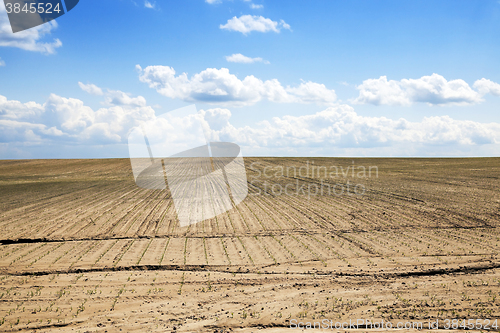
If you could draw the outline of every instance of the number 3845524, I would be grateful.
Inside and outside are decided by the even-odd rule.
[[[62,10],[58,2],[54,7],[52,3],[31,3],[22,5],[19,3],[6,3],[6,10],[8,14],[15,13],[15,14],[22,13],[29,13],[34,14],[36,13],[41,14],[46,13],[44,14],[60,13]]]
[[[463,319],[445,319],[443,324],[444,329],[470,329],[483,330],[481,329],[488,330],[493,330],[497,331],[499,327],[498,324],[497,319],[493,320],[487,319],[467,319],[469,320]]]

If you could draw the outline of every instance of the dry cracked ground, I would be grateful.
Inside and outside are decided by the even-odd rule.
[[[369,319],[373,322],[412,323],[438,321],[439,330],[447,331],[462,330],[463,319],[472,320],[474,330],[485,332],[486,324],[494,332],[496,320],[500,326],[500,158],[453,159],[246,158],[249,195],[241,204],[218,216],[187,227],[180,227],[169,190],[146,190],[135,185],[129,161],[125,159],[93,160],[42,160],[0,161],[0,331],[53,332],[283,332],[300,323],[333,323]],[[356,329],[329,329],[324,331],[381,331],[362,324]],[[457,319],[455,327],[448,326],[446,319]]]

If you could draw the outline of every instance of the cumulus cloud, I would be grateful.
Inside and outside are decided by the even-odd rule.
[[[97,86],[93,84],[83,84],[82,82],[78,82],[79,87],[84,91],[90,94],[95,95],[103,95],[103,93],[102,89]]]
[[[0,58],[0,67],[3,66],[5,66],[6,65],[4,61]]]
[[[13,33],[11,28],[3,1],[0,1],[0,46],[18,48],[29,51],[38,52],[46,54],[51,54],[55,53],[56,49],[62,46],[62,42],[58,39],[54,39],[50,42],[43,42],[42,39],[51,33],[53,29],[57,28],[57,24],[55,20],[18,33]]]
[[[303,103],[329,104],[332,104],[336,101],[337,97],[334,90],[329,90],[325,85],[309,81],[307,82],[303,81],[298,87],[289,87],[286,89],[288,93],[292,94],[299,101]]]
[[[310,115],[274,117],[269,121],[264,121],[256,126],[235,127],[230,122],[231,112],[227,109],[213,109],[202,111],[206,121],[211,125],[211,139],[234,142],[258,152],[273,152],[277,154],[284,151],[297,152],[317,148],[321,154],[327,154],[328,149],[339,148],[358,149],[380,147],[393,147],[397,145],[404,145],[408,147],[415,145],[436,146],[475,146],[500,143],[500,123],[482,123],[464,120],[456,120],[448,116],[426,117],[420,122],[411,122],[402,118],[396,120],[383,117],[369,117],[358,115],[350,105],[338,105]]]
[[[264,33],[272,31],[273,32],[279,33],[282,28],[290,30],[291,28],[283,19],[279,23],[268,18],[264,18],[263,16],[247,15],[243,15],[238,18],[236,16],[228,20],[226,24],[220,25],[220,29],[231,31],[235,31],[240,32],[246,35],[247,34],[253,31],[262,32]]]
[[[135,66],[139,73],[139,79],[161,94],[170,98],[177,98],[189,102],[201,102],[213,104],[239,106],[251,105],[263,100],[281,103],[313,103],[331,105],[335,103],[336,99],[335,91],[327,89],[325,85],[312,82],[303,82],[297,87],[283,87],[277,79],[263,81],[252,75],[248,76],[241,81],[226,68],[217,69],[209,68],[189,78],[185,72],[177,76],[175,70],[168,66],[149,66],[143,69],[140,65]]]
[[[481,79],[476,81],[473,86],[480,94],[484,95],[489,93],[495,96],[500,96],[500,84],[494,82],[490,80],[483,78]]]
[[[142,107],[146,107],[147,103],[145,98],[141,96],[133,97],[129,94],[121,91],[109,90],[106,95],[104,104],[111,106],[119,106]]]
[[[420,155],[433,155],[440,151],[442,155],[449,155],[452,147],[456,155],[464,154],[475,155],[479,151],[487,151],[485,147],[497,147],[500,143],[500,123],[480,123],[475,121],[457,120],[447,116],[425,117],[420,121],[409,121],[403,118],[369,117],[357,114],[351,105],[337,105],[313,114],[297,116],[288,115],[265,120],[255,125],[235,126],[231,123],[231,111],[226,108],[213,108],[200,111],[199,115],[206,123],[207,138],[214,141],[226,141],[238,143],[247,155],[338,155],[347,151],[352,156],[368,151],[372,155],[409,155],[417,147],[422,147]],[[10,100],[0,94],[0,147],[12,147],[40,145],[80,145],[85,146],[100,145],[112,147],[127,144],[127,136],[131,128],[145,122],[159,123],[161,130],[158,134],[165,136],[173,143],[182,143],[189,131],[182,133],[178,128],[189,128],[193,119],[186,119],[174,124],[167,118],[156,117],[154,111],[142,96],[134,96],[117,90],[109,90],[103,94],[103,107],[96,110],[88,106],[81,100],[51,94],[43,104]]]
[[[388,80],[386,76],[382,76],[378,79],[370,79],[363,81],[363,83],[356,88],[359,90],[359,96],[353,102],[359,104],[390,105],[400,105],[407,106],[416,103],[426,103],[430,105],[465,105],[476,104],[482,101],[482,94],[474,90],[463,80],[459,79],[447,81],[443,76],[434,73],[430,76],[424,76],[418,79]]]
[[[18,101],[12,100],[8,100],[5,96],[0,95],[0,119],[10,119],[14,120],[19,119],[33,119],[38,117],[44,110],[43,106],[37,103],[33,102],[22,103]]]
[[[246,63],[248,64],[258,62],[262,62],[269,65],[269,61],[267,61],[261,58],[262,57],[257,57],[253,58],[245,56],[240,53],[237,54],[232,54],[231,56],[227,56],[225,57],[228,62],[241,63]]]
[[[19,142],[24,143],[29,142],[34,143],[39,142],[60,142],[78,144],[98,144],[125,143],[128,130],[142,121],[154,119],[155,113],[142,96],[132,97],[125,93],[118,91],[110,91],[104,95],[106,107],[94,110],[78,99],[62,97],[52,93],[43,104],[32,102],[23,103],[15,100],[9,100],[4,96],[0,95],[0,142]]]
[[[227,126],[229,125],[229,120],[231,117],[231,111],[227,109],[221,108],[213,108],[215,109],[203,110],[199,110],[204,119],[208,124],[210,129],[215,132],[223,130]]]

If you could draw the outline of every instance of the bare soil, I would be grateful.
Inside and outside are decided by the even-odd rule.
[[[125,159],[93,160],[42,160],[0,161],[0,331],[74,332],[172,332],[281,332],[289,330],[292,319],[305,324],[330,320],[334,323],[369,319],[373,322],[422,322],[425,328],[429,321],[439,320],[439,328],[447,332],[445,319],[500,321],[500,158],[435,159],[246,158],[249,195],[240,205],[216,217],[184,228],[180,228],[169,190],[143,190],[135,185],[129,161]],[[382,331],[361,325],[356,329],[330,329],[324,331]],[[361,175],[359,166],[376,166],[371,175]],[[331,192],[349,186],[351,192]],[[342,170],[334,175],[332,165]]]

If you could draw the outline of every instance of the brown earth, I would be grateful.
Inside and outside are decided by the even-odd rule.
[[[224,214],[184,228],[180,228],[169,191],[140,189],[135,185],[128,159],[0,161],[0,331],[75,332],[155,331],[212,332],[284,332],[293,323],[320,322],[324,319],[341,322],[369,319],[376,322],[422,322],[425,329],[430,321],[439,320],[439,328],[446,332],[447,319],[459,318],[456,329],[460,330],[464,319],[483,324],[489,319],[492,331],[496,320],[500,326],[500,158],[447,159],[249,158],[245,160],[250,194],[241,204]],[[356,329],[330,329],[324,331],[381,331],[362,325]]]

